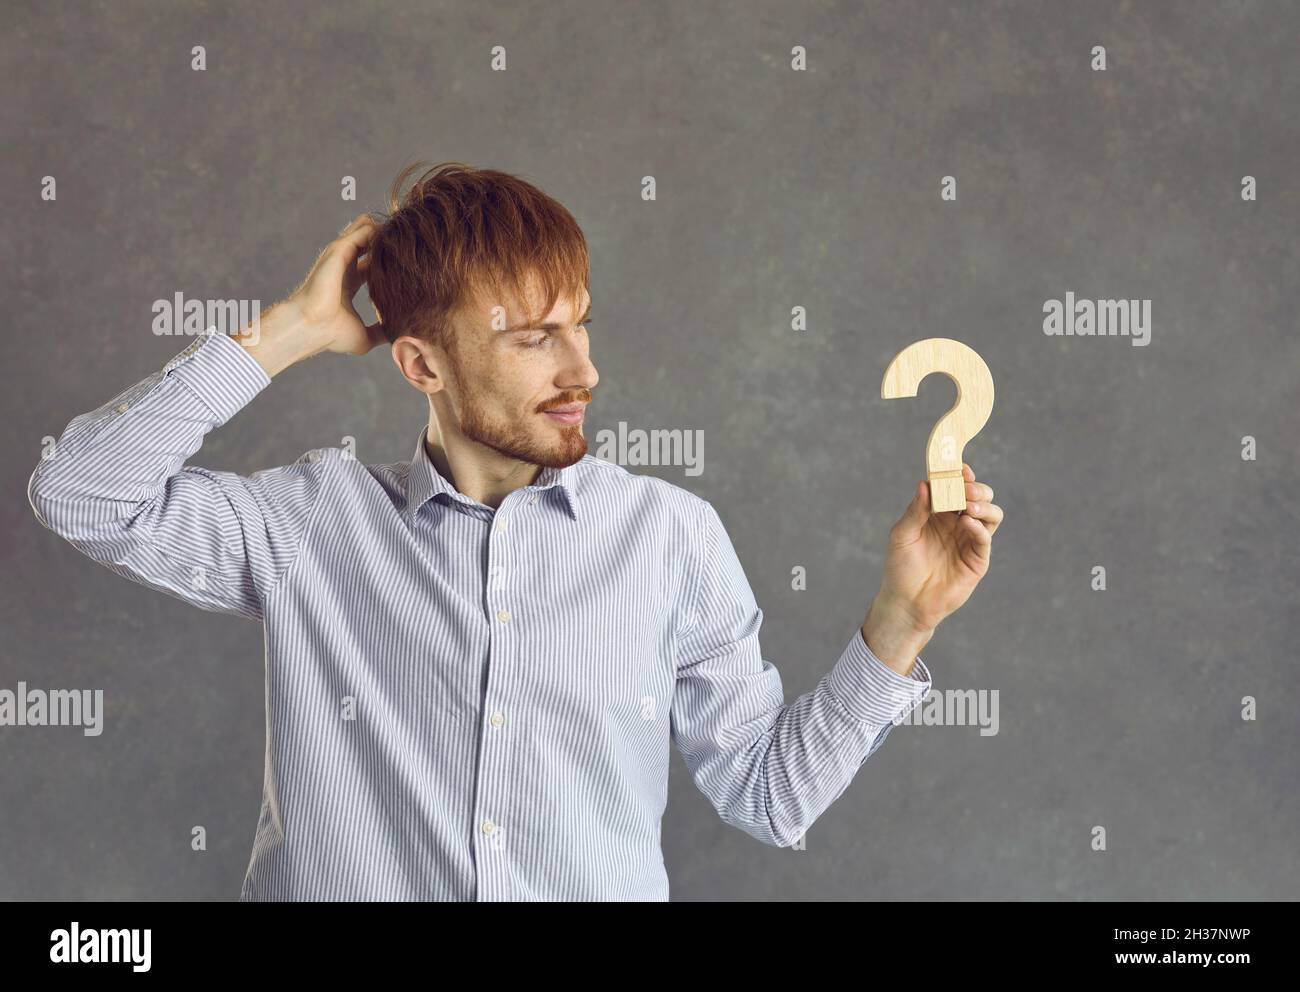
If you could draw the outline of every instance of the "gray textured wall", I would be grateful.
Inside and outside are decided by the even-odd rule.
[[[262,785],[263,650],[258,627],[201,611],[111,575],[38,526],[24,495],[44,437],[160,366],[189,341],[153,335],[151,302],[173,296],[280,298],[347,219],[371,207],[406,160],[453,158],[524,174],[567,204],[584,227],[593,250],[593,355],[601,372],[587,434],[619,424],[704,430],[704,474],[645,468],[717,504],[767,617],[761,642],[793,699],[826,672],[877,588],[886,534],[922,474],[926,435],[956,395],[948,379],[930,377],[916,400],[880,400],[880,374],[895,351],[924,336],[955,336],[981,352],[997,380],[997,407],[965,454],[1006,512],[987,579],[922,653],[942,689],[999,690],[999,733],[983,737],[975,726],[900,726],[796,850],[768,849],[718,820],[676,754],[663,839],[675,899],[1273,899],[1298,897],[1297,654],[1297,392],[1298,12],[1294,3],[884,4],[628,4],[348,3],[317,14],[274,4],[10,4],[3,42],[5,383],[1,687],[103,688],[106,730],[0,727],[0,898],[234,899],[249,856]],[[353,435],[364,462],[404,459],[426,408],[380,351],[359,360],[327,355],[290,370],[202,448],[194,463],[248,473]],[[1065,296],[1152,300],[1151,341],[1044,335],[1042,303]],[[190,852],[192,825],[207,827],[209,851]],[[489,71],[492,46],[506,46],[508,71]],[[358,202],[340,200],[343,175],[358,178]],[[808,331],[789,329],[793,306],[808,308]],[[808,591],[790,589],[796,564],[808,567]],[[206,46],[207,71],[190,69],[192,46]],[[808,70],[791,71],[793,46],[807,47]],[[941,177],[956,177],[957,201],[940,199]],[[1092,45],[1106,46],[1107,70],[1092,70]],[[45,175],[57,177],[57,201],[39,197]],[[644,175],[657,178],[657,201],[640,198]],[[1256,177],[1258,199],[1242,199],[1242,177]],[[1242,720],[1245,696],[1258,700],[1258,720]],[[1107,569],[1106,591],[1091,588],[1094,566]]]

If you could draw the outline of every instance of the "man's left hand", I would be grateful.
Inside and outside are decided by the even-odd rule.
[[[1004,518],[1003,510],[992,502],[995,493],[989,485],[977,481],[970,464],[962,463],[967,510],[931,513],[929,481],[921,480],[905,513],[891,529],[882,585],[863,626],[863,635],[872,651],[893,667],[910,671],[914,658],[906,656],[925,643],[941,621],[965,603],[989,568],[992,536]]]

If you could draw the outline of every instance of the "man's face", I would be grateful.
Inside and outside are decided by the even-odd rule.
[[[454,346],[447,358],[451,367],[441,405],[465,437],[513,459],[545,467],[562,468],[577,462],[587,453],[587,440],[583,433],[583,415],[599,373],[590,360],[586,320],[590,310],[591,296],[582,288],[579,310],[563,293],[549,314],[531,326],[515,303],[499,304],[507,309],[493,313],[493,302],[481,303],[457,316]],[[565,417],[560,410],[575,411]]]

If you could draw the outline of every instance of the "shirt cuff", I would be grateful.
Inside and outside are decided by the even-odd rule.
[[[181,380],[211,409],[218,425],[223,424],[271,383],[271,378],[262,367],[245,349],[229,336],[213,327],[209,327],[164,367],[163,371]]]
[[[925,697],[932,685],[931,675],[921,658],[917,656],[910,676],[902,676],[882,662],[868,647],[859,627],[829,674],[829,687],[853,718],[874,725],[883,725],[900,720]]]

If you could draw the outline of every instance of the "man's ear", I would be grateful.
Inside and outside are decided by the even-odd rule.
[[[431,394],[444,388],[445,384],[436,365],[431,364],[425,350],[429,345],[414,336],[402,335],[394,341],[390,349],[391,356],[402,375],[420,391]]]

